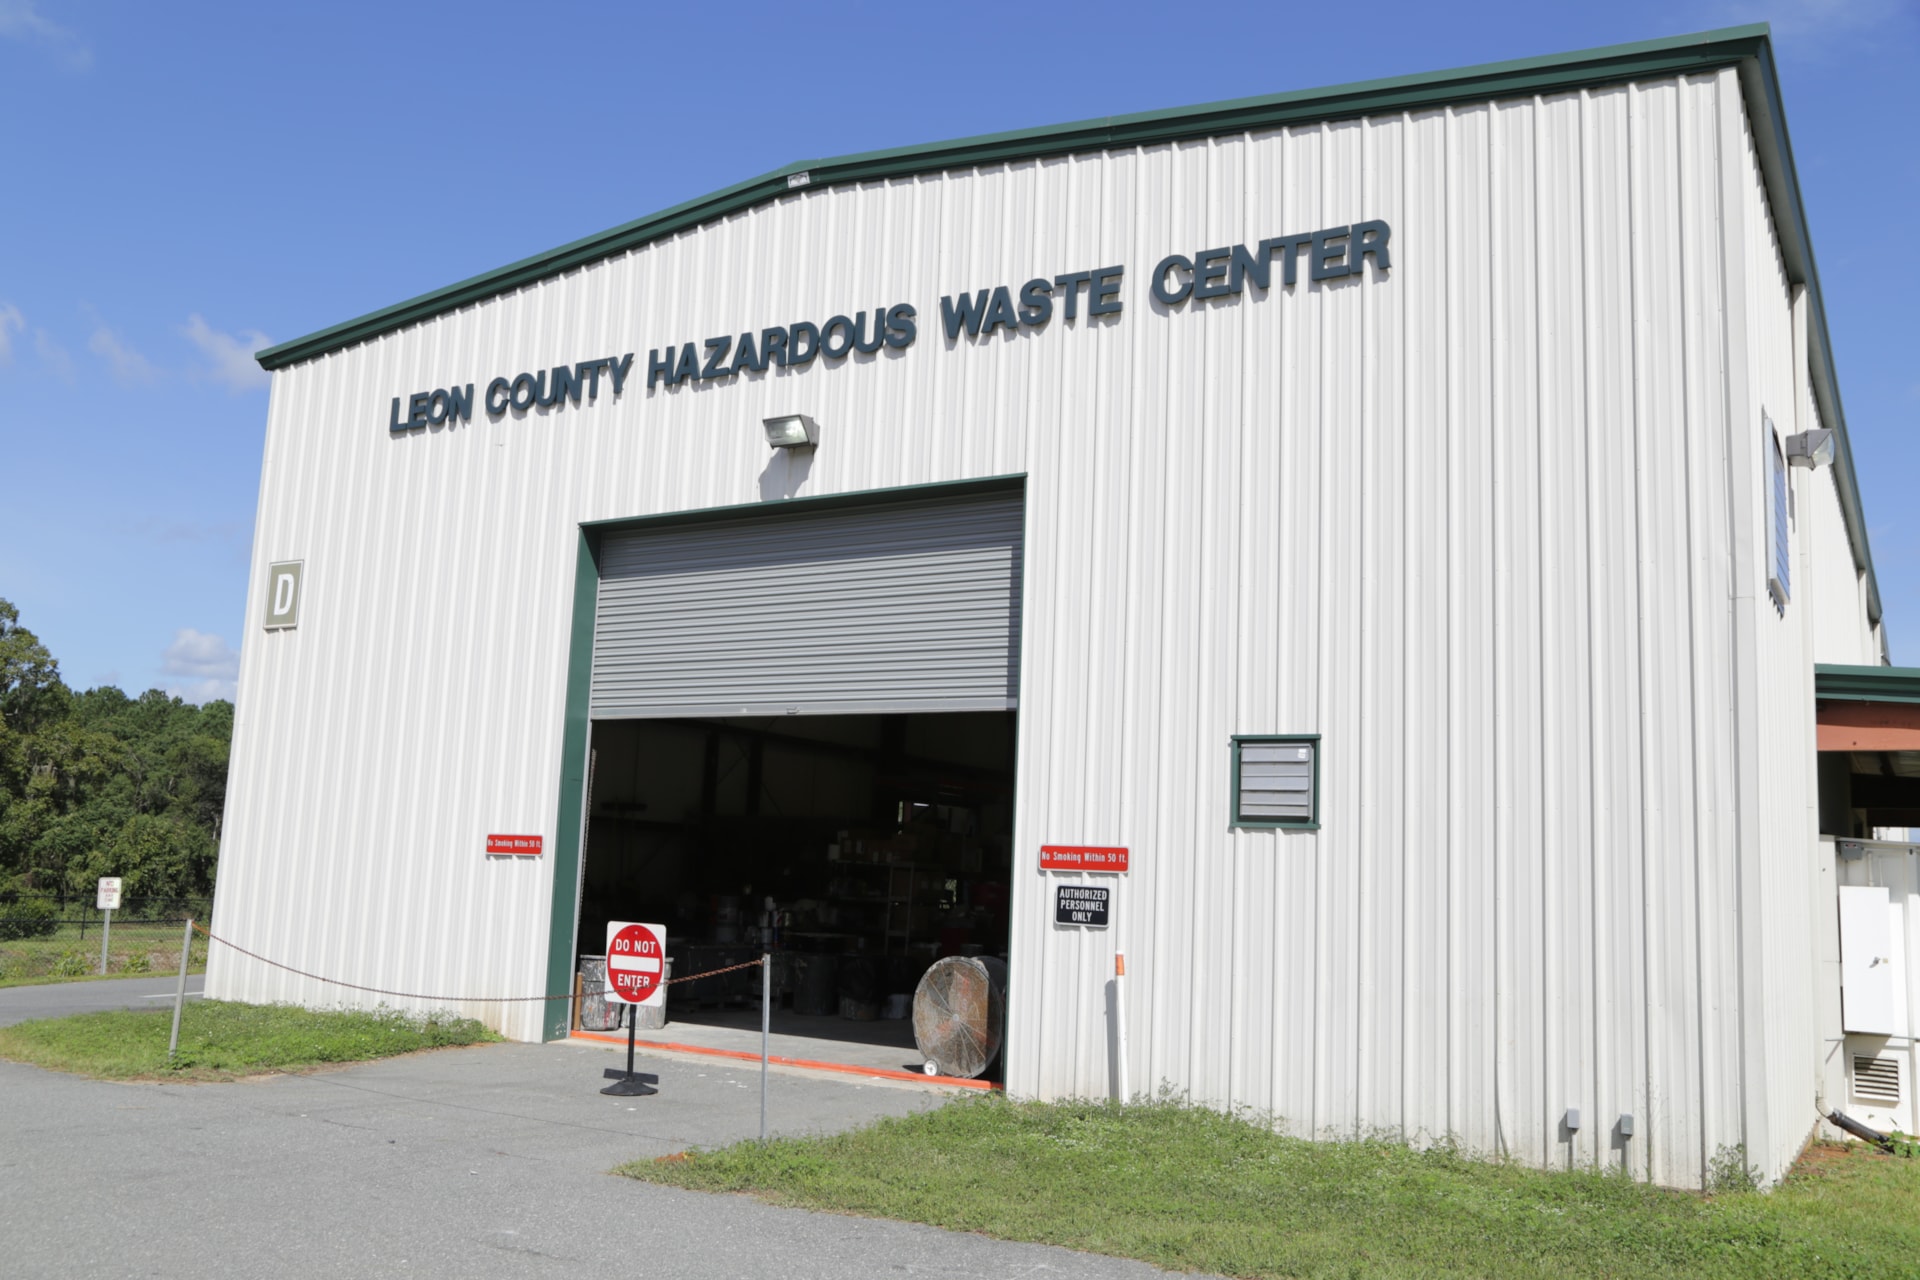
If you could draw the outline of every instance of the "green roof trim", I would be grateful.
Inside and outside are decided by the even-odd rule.
[[[1920,703],[1920,668],[1900,667],[1815,664],[1815,691],[1817,700]]]
[[[1790,282],[1806,286],[1809,309],[1809,351],[1813,389],[1823,426],[1836,430],[1836,461],[1839,496],[1856,569],[1866,576],[1868,621],[1880,624],[1882,604],[1873,565],[1854,461],[1839,391],[1823,297],[1769,38],[1763,26],[1752,56],[1737,63],[1783,258]],[[1881,652],[1887,651],[1883,632]]]
[[[1050,126],[795,163],[679,205],[257,353],[257,361],[268,370],[282,368],[586,265],[789,194],[788,178],[805,172],[810,187],[907,176],[950,169],[1228,134],[1291,124],[1440,106],[1465,101],[1567,90],[1654,75],[1668,75],[1738,64],[1766,47],[1768,27],[1758,24],[1590,50]]]
[[[288,367],[573,270],[791,194],[788,178],[806,173],[807,189],[1116,148],[1147,146],[1325,120],[1431,108],[1469,101],[1555,92],[1737,66],[1790,279],[1808,288],[1813,389],[1824,425],[1836,429],[1840,498],[1856,567],[1867,576],[1869,621],[1879,623],[1881,605],[1833,363],[1830,339],[1766,23],[1588,50],[1029,129],[818,160],[800,161],[679,205],[257,353],[256,358],[267,371]]]

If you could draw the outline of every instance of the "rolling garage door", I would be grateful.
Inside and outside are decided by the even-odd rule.
[[[608,535],[601,546],[591,710],[594,718],[1003,710],[1016,706],[1024,507],[1019,493],[987,495],[815,511],[777,511],[729,520]]]

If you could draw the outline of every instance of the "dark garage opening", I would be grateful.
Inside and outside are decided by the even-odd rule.
[[[919,1066],[908,1009],[915,985],[935,958],[951,955],[1007,956],[1016,713],[1010,711],[595,721],[593,767],[576,955],[599,956],[609,919],[663,923],[676,978],[772,955],[775,1033],[898,1048],[898,1066]],[[749,969],[668,988],[666,1038],[675,1024],[759,1029],[761,974]]]

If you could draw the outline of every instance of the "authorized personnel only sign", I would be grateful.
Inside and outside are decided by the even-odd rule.
[[[606,948],[607,999],[631,1004],[655,1006],[665,1003],[664,971],[666,932],[662,925],[614,921],[608,924]]]
[[[1056,924],[1068,926],[1081,926],[1093,928],[1107,928],[1110,922],[1111,887],[1101,886],[1059,885],[1056,891]]]
[[[1124,873],[1129,870],[1129,851],[1126,847],[1051,846],[1042,846],[1040,853],[1040,866],[1043,871],[1070,871]]]

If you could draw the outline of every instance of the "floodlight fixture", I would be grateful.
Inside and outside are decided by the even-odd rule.
[[[768,445],[777,449],[789,449],[815,446],[818,442],[818,425],[807,415],[794,414],[767,418],[762,421]]]
[[[1784,452],[1791,465],[1811,468],[1832,464],[1835,454],[1835,432],[1831,429],[1816,429],[1786,437],[1784,444]]]

